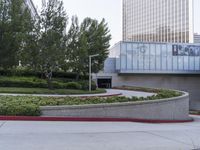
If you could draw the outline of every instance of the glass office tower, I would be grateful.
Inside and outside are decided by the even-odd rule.
[[[154,42],[160,42],[183,43],[193,43],[193,0],[123,0],[123,41],[133,41]]]
[[[38,13],[32,0],[24,0],[25,5],[28,6],[28,7],[30,10],[32,17],[34,17],[38,16]]]

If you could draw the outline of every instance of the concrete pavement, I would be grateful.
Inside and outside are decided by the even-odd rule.
[[[139,97],[146,97],[151,96],[156,94],[154,93],[145,92],[137,91],[124,90],[112,89],[107,89],[107,93],[113,93],[118,92],[116,93],[121,93],[123,96],[130,97],[130,98],[134,96]]]
[[[113,89],[106,89],[106,93],[94,94],[83,94],[69,95],[65,95],[49,94],[20,94],[4,93],[0,93],[0,96],[33,96],[50,97],[68,97],[66,96],[75,97],[91,97],[106,96],[119,95],[129,97],[134,97],[132,96],[141,97],[145,97],[154,95],[155,93],[142,92],[134,91],[121,90]]]
[[[195,121],[190,123],[164,124],[151,124],[120,122],[114,122],[116,123],[108,122],[24,122],[0,121],[0,150],[189,150],[196,149],[200,148],[200,117],[194,116]]]

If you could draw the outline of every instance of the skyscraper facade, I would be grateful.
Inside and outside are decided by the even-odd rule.
[[[30,10],[32,17],[34,17],[38,16],[37,10],[32,0],[24,0],[24,5],[25,3],[26,7],[27,5]]]
[[[123,0],[123,40],[126,41],[159,42],[184,43],[193,43],[194,38],[193,16],[193,0]]]

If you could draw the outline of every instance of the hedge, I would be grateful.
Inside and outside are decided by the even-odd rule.
[[[42,106],[46,106],[67,105],[76,105],[93,104],[108,103],[125,102],[142,101],[147,100],[151,100],[167,98],[176,97],[183,95],[179,92],[168,90],[161,90],[159,94],[158,92],[156,95],[145,98],[143,97],[137,98],[139,97],[126,98],[128,97],[114,97],[102,98],[98,97],[84,98],[84,99],[77,97],[62,97],[58,98],[54,97],[33,97],[19,96],[15,97],[11,96],[0,96],[0,115],[7,115],[28,116],[38,116],[40,115],[40,111],[39,107]]]
[[[44,73],[42,72],[29,70],[23,69],[10,69],[6,70],[4,69],[0,69],[0,76],[18,76],[33,77],[31,76],[38,77],[44,77]],[[74,80],[76,79],[76,75],[78,74],[72,72],[56,71],[54,72],[53,73],[53,77],[56,78],[65,78],[69,79]],[[87,80],[89,77],[86,75],[81,75],[79,76],[81,80]]]
[[[45,79],[41,79],[36,77],[18,77],[14,76],[16,77],[0,77],[0,87],[18,87],[35,88],[46,88],[48,87],[47,82]],[[88,90],[88,81],[70,82],[62,82],[61,78],[60,80],[56,79],[55,81],[53,78],[52,84],[53,88],[60,89],[73,89]],[[93,81],[92,84],[92,90],[96,90],[96,85]]]
[[[88,90],[89,88],[89,82],[87,81],[81,81],[77,82],[81,85],[81,89],[84,90]],[[91,86],[91,90],[96,90],[97,87],[95,82],[92,81]]]

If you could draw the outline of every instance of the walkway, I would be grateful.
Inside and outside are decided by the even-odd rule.
[[[195,117],[195,122],[188,123],[168,124],[153,124],[131,123],[114,122],[116,123],[108,122],[40,122],[20,122],[0,121],[0,150],[189,150],[196,149],[200,148],[200,117]]]
[[[135,96],[140,97],[145,97],[154,95],[154,93],[140,92],[132,91],[122,90],[110,89],[105,90],[107,91],[106,93],[96,94],[87,94],[71,95],[57,95],[53,94],[55,95],[47,94],[49,95],[45,94],[13,94],[1,93],[0,96],[2,95],[3,96],[34,96],[51,97],[68,97],[66,96],[75,97],[100,97],[100,96],[102,97],[118,95],[129,97]]]

